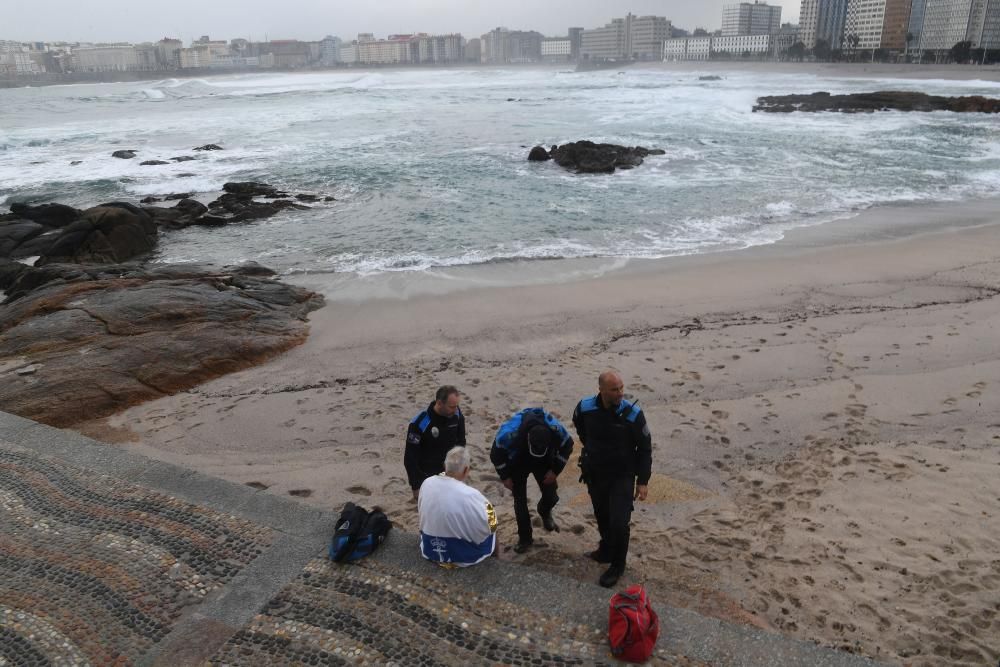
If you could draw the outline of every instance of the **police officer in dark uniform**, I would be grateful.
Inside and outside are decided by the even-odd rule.
[[[541,492],[541,499],[536,507],[545,529],[550,532],[559,530],[552,516],[552,510],[559,500],[557,478],[567,463],[573,448],[573,440],[564,426],[551,414],[539,407],[521,410],[500,426],[491,449],[490,458],[504,486],[513,493],[519,540],[513,551],[523,553],[533,545],[533,534],[527,498],[527,478],[533,475]]]
[[[464,417],[459,409],[460,395],[456,387],[448,385],[438,388],[434,400],[427,409],[421,412],[410,422],[407,432],[404,459],[404,464],[415,501],[418,496],[419,488],[425,479],[444,472],[444,462],[446,455],[453,447],[466,447],[466,434]]]
[[[581,480],[587,484],[601,538],[598,549],[590,554],[591,559],[611,565],[598,582],[605,587],[612,587],[624,572],[630,536],[630,519],[635,498],[645,502],[648,491],[647,485],[651,475],[651,436],[643,414],[638,405],[624,399],[624,385],[620,375],[613,371],[606,371],[599,376],[599,394],[579,402],[574,412],[573,421],[582,447],[580,460]]]

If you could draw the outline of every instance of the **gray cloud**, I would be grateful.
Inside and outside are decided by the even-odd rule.
[[[373,32],[379,38],[395,33],[427,32],[432,33],[461,32],[466,38],[477,36],[494,27],[505,26],[514,29],[534,29],[549,35],[562,35],[569,26],[596,27],[626,13],[664,15],[678,26],[691,29],[695,27],[718,28],[721,22],[721,6],[733,0],[637,0],[611,2],[596,0],[506,0],[472,5],[468,0],[369,0],[362,2],[307,0],[176,0],[169,2],[137,2],[133,0],[49,0],[40,3],[15,0],[3,11],[0,38],[28,41],[149,41],[169,36],[187,40],[206,34],[217,40],[244,37],[256,39],[318,39],[329,34],[351,39],[359,32]],[[772,0],[783,7],[783,21],[798,21],[799,0]]]

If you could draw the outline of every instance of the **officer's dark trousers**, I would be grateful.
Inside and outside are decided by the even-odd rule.
[[[634,476],[615,476],[609,477],[593,475],[588,482],[588,489],[601,538],[599,550],[614,566],[625,567],[630,537],[630,519],[633,508],[633,497],[635,481]]]
[[[529,475],[534,476],[540,488],[542,495],[537,509],[542,514],[549,514],[559,500],[557,493],[558,484],[545,485],[541,483],[548,470],[523,470],[515,469],[511,475],[513,483],[512,491],[514,500],[515,515],[518,528],[519,542],[532,542],[532,527],[527,498],[527,482]]]

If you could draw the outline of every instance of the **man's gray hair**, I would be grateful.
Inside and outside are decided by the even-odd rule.
[[[462,447],[455,447],[448,452],[445,459],[445,472],[457,474],[462,472],[468,467],[470,467],[470,456],[466,448]]]

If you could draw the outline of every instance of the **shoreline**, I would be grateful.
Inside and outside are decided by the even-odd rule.
[[[628,393],[640,399],[656,443],[650,503],[637,504],[626,583],[643,582],[658,600],[855,652],[919,666],[983,664],[1000,657],[988,638],[1000,631],[996,595],[1000,588],[1000,540],[991,526],[1000,514],[1000,432],[995,331],[1000,325],[1000,208],[993,200],[917,215],[917,233],[898,238],[884,232],[912,211],[874,211],[861,239],[855,223],[836,228],[843,243],[830,245],[829,231],[804,230],[791,242],[723,256],[666,260],[576,283],[474,289],[387,299],[335,300],[311,316],[312,333],[306,343],[274,361],[135,408],[81,430],[136,452],[327,509],[349,501],[381,505],[399,526],[412,530],[417,519],[401,464],[405,425],[442,383],[462,390],[476,485],[497,505],[503,545],[515,543],[512,505],[488,463],[488,446],[498,424],[521,406],[542,405],[567,422],[577,400],[595,391],[597,373],[609,366],[622,371]],[[600,572],[572,565],[597,540],[588,500],[571,463],[560,482],[559,534],[536,533],[537,550],[503,558],[589,580]]]
[[[979,80],[1000,82],[1000,65],[923,64],[905,63],[848,63],[753,61],[656,61],[632,63],[627,66],[629,70],[643,70],[733,72],[752,71],[757,72],[829,75],[856,78],[874,78]],[[398,65],[293,69],[271,68],[265,69],[201,70],[113,73],[109,76],[56,81],[0,80],[0,90],[57,86],[68,86],[147,82],[174,79],[216,78],[248,75],[401,72],[507,69],[564,71],[568,68],[575,70],[576,62],[561,63],[501,64],[466,64],[411,66]],[[583,74],[608,72],[600,69],[578,73]]]
[[[1000,219],[1000,196],[988,198],[934,203],[917,202],[876,206],[828,220],[785,225],[780,239],[739,248],[648,258],[609,257],[523,259],[434,268],[417,271],[388,271],[364,275],[353,273],[284,273],[280,279],[323,293],[330,302],[388,301],[440,296],[473,290],[566,285],[605,277],[638,275],[669,270],[673,268],[716,264],[742,258],[782,257],[807,249],[885,242],[989,224]],[[942,218],[956,212],[964,218],[941,224]]]

